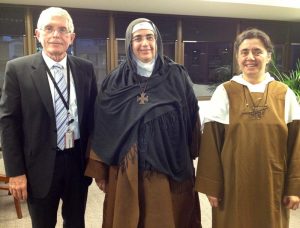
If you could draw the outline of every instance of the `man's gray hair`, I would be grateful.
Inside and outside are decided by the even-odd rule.
[[[67,25],[67,31],[73,33],[74,31],[74,26],[73,21],[69,13],[64,9],[57,7],[51,7],[42,11],[39,17],[37,24],[37,29],[44,29],[47,24],[48,24],[52,17],[56,16],[60,16],[66,19]]]

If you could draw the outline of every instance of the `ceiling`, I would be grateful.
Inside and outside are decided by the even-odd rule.
[[[0,0],[1,3],[24,5],[32,5],[53,6],[76,8],[107,10],[115,11],[140,12],[162,14],[184,15],[203,16],[221,17],[240,18],[288,21],[295,21],[300,22],[300,0],[71,0],[62,0],[58,2],[57,0],[46,0],[42,1],[32,0]]]

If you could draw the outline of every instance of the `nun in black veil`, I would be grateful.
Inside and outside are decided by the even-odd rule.
[[[198,195],[193,191],[195,174],[193,161],[198,155],[200,140],[200,125],[197,100],[194,94],[188,74],[184,67],[176,63],[163,55],[161,35],[153,22],[147,19],[141,18],[130,22],[126,32],[126,61],[116,68],[104,81],[98,95],[95,108],[95,121],[91,152],[86,172],[87,176],[94,177],[99,188],[106,193],[104,205],[103,222],[103,227],[116,228],[159,227],[189,228],[200,227],[200,211]]]

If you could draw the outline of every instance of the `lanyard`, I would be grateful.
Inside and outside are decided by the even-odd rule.
[[[67,102],[64,97],[57,84],[50,70],[45,62],[46,61],[44,61],[46,68],[46,70],[55,87],[55,88],[59,94],[59,95],[63,102],[67,110],[69,110],[70,87],[70,68],[68,60],[67,61],[67,83],[68,103]]]

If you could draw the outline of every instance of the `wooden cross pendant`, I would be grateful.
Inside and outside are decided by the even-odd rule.
[[[147,97],[145,92],[143,92],[139,95],[141,96],[137,96],[137,102],[140,104],[144,104],[148,102],[148,95]]]
[[[260,119],[264,116],[265,110],[266,112],[267,107],[256,106],[258,107],[254,107],[252,108],[252,112],[248,113],[250,114],[252,118],[260,120],[258,119]]]

